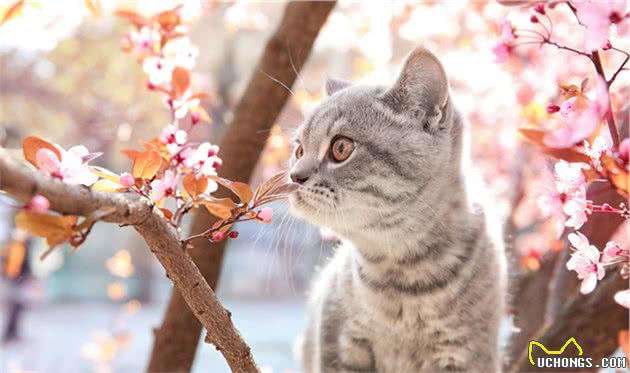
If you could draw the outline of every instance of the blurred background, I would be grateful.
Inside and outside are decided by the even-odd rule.
[[[437,1],[339,2],[317,39],[315,48],[292,91],[292,95],[270,136],[253,181],[254,186],[284,168],[291,152],[289,140],[294,128],[322,97],[323,84],[328,76],[386,85],[392,82],[403,58],[415,45],[424,44],[440,57],[449,75],[456,102],[469,122],[472,165],[488,188],[492,210],[511,227],[508,243],[518,270],[536,271],[543,252],[557,248],[556,222],[547,220],[535,204],[541,191],[549,186],[549,161],[522,143],[515,130],[522,125],[539,125],[547,119],[546,105],[558,95],[558,83],[577,83],[593,73],[587,61],[548,47],[521,48],[510,60],[499,66],[491,50],[500,35],[500,24],[509,12],[512,22],[528,23],[529,15],[493,2]],[[35,135],[67,147],[82,143],[92,151],[105,152],[95,163],[119,173],[130,169],[130,162],[119,150],[137,147],[138,141],[159,135],[169,116],[159,96],[147,91],[141,66],[121,49],[121,38],[130,26],[112,14],[115,9],[131,8],[145,15],[166,9],[181,1],[102,1],[98,13],[89,7],[90,1],[30,2],[21,15],[0,27],[0,146],[19,147],[24,136]],[[112,225],[98,224],[85,244],[75,253],[68,247],[54,251],[44,262],[38,259],[46,245],[41,239],[27,239],[19,271],[3,274],[0,284],[2,372],[135,372],[144,370],[153,340],[152,329],[158,326],[172,285],[139,236]],[[261,366],[277,372],[298,370],[292,349],[306,322],[305,299],[312,276],[330,254],[335,241],[330,235],[289,216],[283,203],[277,203],[275,219],[270,225],[241,223],[239,238],[229,242],[218,293]],[[285,2],[234,2],[184,1],[184,9],[192,24],[191,39],[199,49],[193,80],[198,90],[211,94],[205,106],[214,123],[197,128],[195,137],[218,143],[267,39],[281,17]],[[14,230],[12,201],[0,198],[0,247],[6,252],[22,237]],[[224,361],[214,349],[201,343],[193,371],[228,371]],[[612,97],[614,108],[628,99],[627,79],[623,77]],[[560,38],[581,32],[575,22],[559,23],[554,32]],[[629,40],[615,37],[615,46],[628,50]],[[605,64],[619,63],[622,56],[605,55]],[[10,1],[0,1],[0,10],[6,11]],[[553,17],[572,17],[560,10]]]

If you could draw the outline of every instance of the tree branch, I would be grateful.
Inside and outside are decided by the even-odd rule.
[[[220,170],[221,176],[235,181],[248,182],[263,150],[271,129],[286,103],[290,93],[287,87],[291,88],[309,55],[318,34],[336,2],[288,2],[283,16],[275,32],[268,41],[244,93],[234,111],[234,117],[221,144],[221,156],[225,164]],[[191,370],[198,342],[201,327],[178,292],[173,290],[161,327],[155,331],[155,339],[148,369],[151,372],[186,372]],[[194,248],[190,250],[191,256],[212,288],[216,289],[225,250],[225,241],[214,243],[199,239],[194,241]],[[189,233],[193,235],[206,231],[215,221],[203,208],[196,213]]]
[[[98,192],[79,185],[69,185],[27,168],[13,159],[6,150],[0,148],[0,189],[15,199],[26,202],[36,194],[44,195],[50,202],[51,210],[64,214],[88,216],[91,212],[104,208],[113,208],[113,212],[107,215],[103,220],[113,223],[131,225],[144,239],[166,271],[167,275],[199,321],[208,331],[208,341],[213,343],[223,355],[231,369],[238,372],[256,372],[257,368],[249,348],[231,321],[230,313],[224,309],[192,260],[184,251],[171,226],[144,200],[127,194]]]

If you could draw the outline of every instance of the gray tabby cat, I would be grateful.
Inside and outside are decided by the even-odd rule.
[[[424,48],[417,48],[409,55],[395,84],[391,88],[354,86],[338,81],[327,82],[328,97],[298,130],[296,151],[291,161],[291,178],[301,186],[290,197],[291,210],[314,224],[331,228],[345,239],[321,273],[312,291],[310,305],[310,318],[303,346],[303,364],[306,372],[500,372],[501,359],[498,344],[499,325],[504,311],[506,278],[503,245],[489,234],[482,209],[469,205],[462,169],[462,120],[451,101],[445,72],[437,58]]]

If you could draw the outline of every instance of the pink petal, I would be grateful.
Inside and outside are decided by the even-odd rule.
[[[591,273],[583,280],[580,288],[580,292],[583,294],[587,294],[592,292],[595,288],[597,284],[597,276],[595,273]]]
[[[121,185],[127,188],[130,188],[134,186],[135,185],[135,181],[133,176],[131,174],[127,173],[122,173],[124,174],[121,174],[119,181]]]
[[[619,304],[626,308],[630,308],[630,289],[626,290],[625,290],[617,292],[614,296],[614,300]]]
[[[36,155],[36,159],[37,167],[44,172],[48,174],[52,174],[58,172],[60,167],[61,163],[59,159],[55,153],[51,149],[42,148],[37,151]]]

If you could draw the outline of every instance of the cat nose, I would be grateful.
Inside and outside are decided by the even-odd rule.
[[[293,172],[290,174],[290,178],[294,183],[303,184],[309,179],[309,175],[304,174],[297,172]]]

